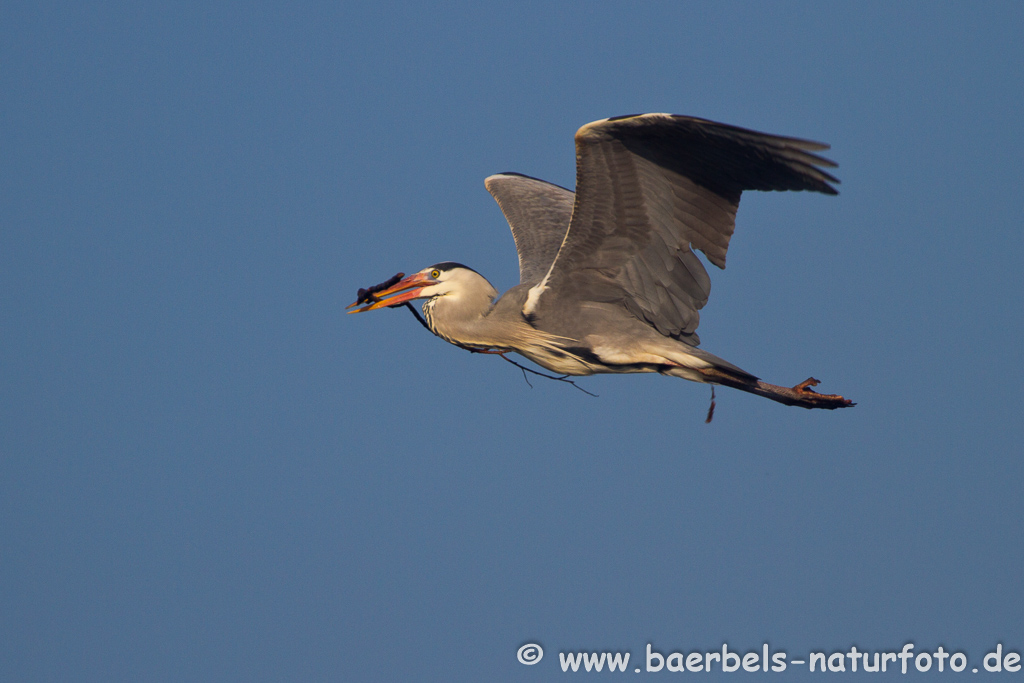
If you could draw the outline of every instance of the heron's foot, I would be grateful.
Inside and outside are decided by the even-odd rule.
[[[837,394],[821,394],[809,388],[819,385],[821,381],[811,377],[798,384],[791,389],[798,398],[803,399],[800,404],[810,408],[818,408],[833,409],[841,407],[847,407],[855,405],[853,402]]]

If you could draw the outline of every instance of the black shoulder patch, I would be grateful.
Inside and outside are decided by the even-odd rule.
[[[575,346],[564,346],[563,350],[583,360],[588,363],[596,365],[605,365],[605,363],[592,351],[587,347]]]

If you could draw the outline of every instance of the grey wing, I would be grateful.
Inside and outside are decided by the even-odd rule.
[[[576,207],[564,242],[544,279],[532,289],[523,310],[526,315],[542,315],[572,301],[617,301],[665,335],[695,344],[699,313],[710,293],[710,278],[691,246],[705,253],[710,262],[723,269],[742,190],[808,190],[837,195],[830,183],[839,181],[818,167],[834,167],[835,163],[811,153],[828,145],[792,138],[775,136],[695,118],[665,114],[646,114],[601,120],[584,126],[576,133],[577,172]]]
[[[537,283],[548,271],[562,243],[570,222],[574,200],[574,192],[561,187],[532,177],[514,173],[502,173],[485,178],[485,186],[495,199],[510,225],[518,253],[521,284]]]

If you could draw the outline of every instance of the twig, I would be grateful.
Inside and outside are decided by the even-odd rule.
[[[711,423],[713,418],[716,405],[715,400],[715,389],[714,385],[711,385],[711,401],[705,422],[707,424]]]
[[[357,295],[357,302],[353,305],[359,305],[363,303],[378,303],[380,299],[376,296],[376,292],[386,289],[398,283],[404,275],[404,273],[398,273],[386,281],[368,288],[359,288]]]
[[[599,396],[579,386],[572,380],[568,380],[568,375],[560,376],[549,375],[524,366],[506,356],[507,350],[481,349],[453,342],[457,346],[466,350],[472,353],[483,353],[500,355],[506,361],[521,369],[523,373],[524,378],[531,389],[533,388],[526,376],[527,371],[528,372],[538,376],[570,384],[587,395],[594,397]],[[403,305],[408,308],[424,328],[433,333],[426,321],[411,303],[407,302]]]
[[[599,396],[580,387],[572,380],[568,380],[568,375],[558,376],[545,374],[524,366],[506,356],[507,351],[497,352],[503,359],[521,369],[524,373],[525,380],[525,372],[529,372],[535,375],[558,381],[569,383],[582,392],[593,397],[599,397]],[[475,352],[487,352],[485,351],[473,351]],[[471,352],[474,349],[469,349]],[[528,386],[529,383],[527,379]]]

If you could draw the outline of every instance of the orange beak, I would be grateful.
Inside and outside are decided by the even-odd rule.
[[[437,283],[438,281],[423,273],[415,273],[401,280],[391,287],[374,293],[374,296],[380,300],[363,307],[348,311],[348,313],[357,313],[375,310],[380,308],[397,306],[420,297],[423,288]],[[345,308],[351,308],[358,306],[361,302],[357,301]]]

